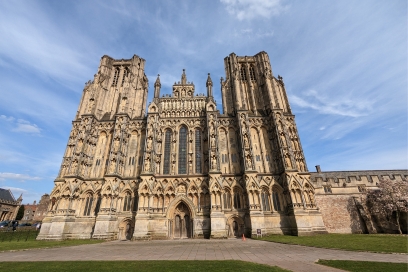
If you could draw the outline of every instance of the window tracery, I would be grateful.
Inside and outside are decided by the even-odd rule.
[[[187,131],[186,127],[182,126],[180,129],[179,134],[179,141],[178,168],[178,173],[181,174],[185,174],[187,173],[186,169],[187,157]]]
[[[165,137],[164,154],[164,159],[163,174],[169,174],[170,172],[170,161],[171,143],[171,130],[167,129],[165,133]]]

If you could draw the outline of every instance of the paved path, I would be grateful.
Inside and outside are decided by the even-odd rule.
[[[282,244],[248,239],[244,242],[239,239],[217,240],[206,240],[190,239],[185,240],[141,241],[142,242],[115,241],[97,244],[67,247],[8,252],[0,252],[0,261],[62,261],[85,260],[232,260],[240,260],[278,266],[293,271],[342,271],[313,263],[318,259],[360,260],[386,262],[407,262],[408,255],[402,254],[385,254],[336,250]]]

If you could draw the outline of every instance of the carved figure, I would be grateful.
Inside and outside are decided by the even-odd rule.
[[[211,169],[216,169],[217,167],[216,157],[214,156],[212,156],[211,161]]]

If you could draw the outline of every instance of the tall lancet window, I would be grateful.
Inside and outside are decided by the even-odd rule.
[[[129,75],[129,71],[128,67],[126,67],[123,72],[122,80],[121,85],[122,87],[124,84],[125,78]]]
[[[202,173],[202,155],[201,144],[201,131],[198,129],[196,129],[195,132],[195,172],[198,173]]]
[[[240,72],[241,78],[242,81],[246,81],[247,80],[246,75],[245,67],[246,66],[242,65],[241,66]]]
[[[179,140],[178,167],[178,173],[181,174],[186,174],[186,170],[187,154],[187,130],[184,126],[180,128],[179,136]]]
[[[255,75],[255,73],[253,65],[250,65],[249,70],[250,75],[250,79],[251,81],[255,81],[256,80]]]
[[[118,82],[120,69],[118,68],[119,67],[115,68],[114,76],[112,84],[112,86],[116,87]]]
[[[165,137],[164,154],[164,161],[163,170],[163,174],[170,174],[170,161],[171,143],[171,130],[167,129],[165,133]]]

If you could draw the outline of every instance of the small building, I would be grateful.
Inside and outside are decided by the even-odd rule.
[[[0,221],[9,220],[15,220],[16,217],[20,206],[21,206],[22,199],[22,195],[16,200],[13,195],[11,191],[8,189],[4,189],[0,188]]]

